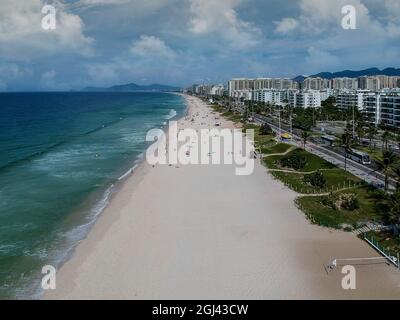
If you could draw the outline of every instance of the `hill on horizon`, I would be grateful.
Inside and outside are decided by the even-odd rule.
[[[379,68],[375,67],[357,71],[350,70],[346,70],[335,72],[321,72],[308,77],[319,77],[327,79],[333,79],[331,78],[341,77],[356,78],[362,76],[373,76],[377,75],[396,76],[400,76],[400,68],[396,68],[390,67],[380,70]],[[305,76],[300,75],[292,79],[299,82],[304,82]]]
[[[159,92],[174,91],[179,91],[182,89],[181,88],[173,86],[158,84],[143,85],[139,85],[134,83],[128,83],[130,84],[115,85],[107,88],[97,87],[87,87],[82,90],[83,91],[100,92],[137,92],[139,91],[144,92],[142,91],[149,92],[154,91]]]

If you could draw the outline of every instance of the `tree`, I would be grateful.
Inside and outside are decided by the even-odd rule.
[[[249,115],[249,112],[248,107],[245,106],[245,107],[242,118],[242,121],[245,125],[247,123]]]
[[[266,123],[265,123],[263,124],[262,124],[259,130],[259,132],[261,135],[265,135],[272,134],[273,130],[272,132],[271,126]]]
[[[372,150],[372,141],[374,138],[377,132],[377,130],[375,126],[373,125],[369,125],[368,129],[367,130],[367,135],[369,139],[370,150],[371,148]]]
[[[398,191],[397,191],[392,194],[388,195],[387,200],[385,201],[387,206],[389,210],[387,212],[385,217],[388,223],[392,225],[393,230],[396,236],[398,233],[398,226],[400,222],[400,192]]]
[[[280,159],[279,162],[282,167],[291,168],[297,170],[303,169],[307,163],[306,157],[300,153],[301,149],[296,149],[296,150]]]
[[[342,136],[341,138],[342,146],[345,152],[345,170],[347,170],[347,162],[348,154],[351,148],[353,142],[352,140],[352,136],[349,132],[345,132]]]
[[[391,151],[384,150],[382,154],[382,160],[377,160],[375,161],[378,167],[377,171],[378,170],[381,171],[384,175],[385,176],[384,180],[384,190],[387,191],[388,189],[389,181],[389,177],[390,173],[394,166],[397,162],[398,158],[397,158],[396,154]]]
[[[358,139],[358,141],[361,145],[361,141],[364,136],[365,132],[364,128],[365,124],[365,123],[362,117],[357,117],[356,120],[356,132]]]
[[[393,168],[392,171],[395,176],[396,182],[396,191],[400,191],[400,166],[397,166]]]
[[[382,142],[386,150],[388,149],[388,140],[390,136],[390,135],[389,131],[385,130],[382,136]]]
[[[400,149],[400,136],[398,133],[395,138],[396,141],[398,145],[399,151]]]
[[[295,116],[293,119],[293,127],[295,127],[299,128],[303,130],[309,131],[311,128],[313,124],[313,121],[312,114],[306,113],[307,112],[303,110],[299,110],[299,108],[295,108],[292,112],[296,115]]]
[[[303,130],[301,133],[301,137],[303,141],[304,150],[306,148],[306,144],[307,140],[310,136],[310,135],[309,131]]]

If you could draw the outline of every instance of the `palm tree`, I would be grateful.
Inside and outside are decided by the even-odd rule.
[[[367,130],[367,135],[369,139],[370,150],[372,150],[372,140],[374,139],[375,135],[377,132],[377,130],[375,126],[374,125],[370,125]]]
[[[303,143],[304,149],[306,148],[306,144],[307,140],[310,136],[310,135],[309,131],[303,130],[301,133],[301,138],[303,139]]]
[[[348,154],[351,148],[352,144],[352,136],[347,130],[342,136],[341,138],[342,142],[342,147],[344,148],[345,154],[345,170],[347,170],[347,162]]]
[[[364,130],[363,126],[359,125],[361,126],[357,126],[356,128],[356,132],[358,139],[358,141],[361,145],[361,141],[364,136],[365,131]]]
[[[398,191],[397,191],[392,194],[389,195],[386,201],[385,201],[388,208],[389,209],[386,214],[386,218],[387,222],[391,224],[395,235],[399,234],[398,233],[398,225],[400,222],[400,192]]]
[[[386,151],[388,148],[388,141],[390,134],[387,130],[385,130],[382,136],[382,142],[385,147]]]
[[[400,149],[400,136],[398,133],[395,138],[396,141],[398,145],[399,151]]]
[[[395,176],[396,182],[396,191],[400,191],[400,166],[395,166],[397,167],[392,168],[392,171]]]
[[[384,175],[385,177],[384,180],[384,190],[386,191],[388,190],[389,180],[389,176],[392,170],[392,169],[397,162],[398,158],[396,154],[394,152],[385,150],[382,154],[382,160],[377,160],[375,161],[378,167],[378,169],[374,171],[380,170]]]

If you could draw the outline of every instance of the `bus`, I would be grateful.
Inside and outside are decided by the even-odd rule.
[[[321,139],[324,144],[325,145],[332,146],[336,145],[333,143],[335,143],[336,137],[334,136],[328,135],[325,135],[321,136]]]
[[[349,158],[361,164],[368,165],[372,164],[371,163],[371,160],[369,154],[353,149],[349,149],[347,153],[347,158]]]

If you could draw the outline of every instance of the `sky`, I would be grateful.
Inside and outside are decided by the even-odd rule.
[[[194,83],[224,83],[232,77],[294,77],[301,74],[309,75],[324,71],[357,70],[372,67],[399,67],[400,37],[400,0],[70,0],[0,0],[0,91],[59,91],[83,88],[87,86],[108,86],[133,82],[140,84],[162,83],[184,87]],[[56,29],[48,30],[42,29],[42,7],[51,3],[56,9]],[[342,24],[342,7],[346,5],[352,5],[356,10],[356,29],[343,29]]]

